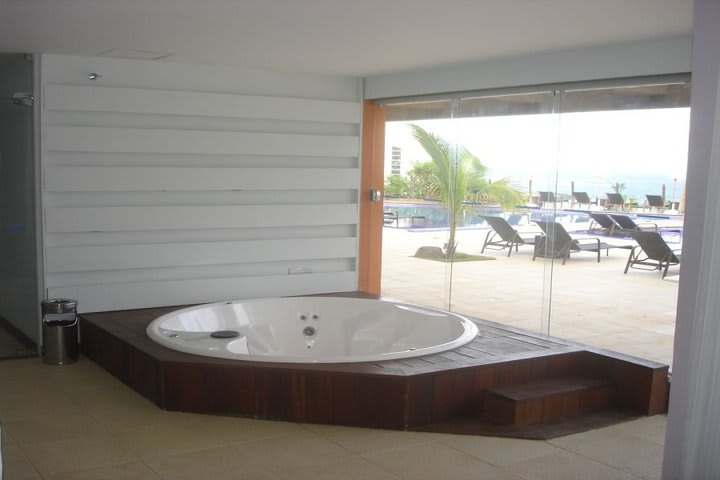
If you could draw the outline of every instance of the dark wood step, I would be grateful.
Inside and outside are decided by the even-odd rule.
[[[613,388],[609,381],[599,379],[580,377],[564,377],[539,380],[520,384],[495,387],[487,391],[484,400],[484,413],[493,422],[509,425],[528,425],[552,422],[557,420],[601,411],[613,407]]]

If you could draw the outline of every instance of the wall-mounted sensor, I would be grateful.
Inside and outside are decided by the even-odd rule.
[[[88,75],[88,79],[93,81],[98,79],[102,77],[102,75],[94,72],[90,72]]]

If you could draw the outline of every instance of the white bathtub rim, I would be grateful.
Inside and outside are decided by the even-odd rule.
[[[163,315],[153,320],[146,329],[147,336],[156,343],[169,349],[198,356],[259,363],[318,364],[331,364],[373,362],[420,357],[448,351],[458,348],[472,341],[478,334],[478,329],[476,323],[460,314],[431,307],[399,301],[380,299],[366,299],[351,297],[268,297],[215,302],[182,308]],[[375,353],[364,355],[342,356],[325,356],[321,358],[308,358],[295,355],[261,354],[239,354],[228,352],[227,347],[199,352],[197,347],[175,342],[163,335],[160,330],[163,321],[176,315],[186,312],[210,307],[218,305],[254,302],[263,302],[279,300],[286,301],[309,298],[336,301],[344,300],[388,303],[410,311],[431,315],[440,315],[454,317],[463,326],[463,333],[455,339],[435,345],[414,349],[403,350],[384,353]],[[220,347],[224,347],[229,343],[243,338],[243,336],[229,339],[212,339]],[[210,332],[198,332],[198,334],[207,336]]]

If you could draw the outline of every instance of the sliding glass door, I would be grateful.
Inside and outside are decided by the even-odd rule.
[[[547,91],[473,97],[460,100],[461,123],[459,143],[474,152],[484,167],[483,190],[478,194],[471,192],[476,222],[463,233],[464,248],[483,256],[482,261],[456,263],[453,277],[453,304],[455,308],[479,317],[547,334],[550,305],[552,258],[539,257],[533,260],[535,237],[542,233],[536,221],[554,215],[553,204],[545,204],[549,209],[540,211],[537,207],[537,191],[554,192],[557,166],[558,115],[555,92]],[[491,226],[493,220],[522,240],[509,247],[506,241],[507,235]]]
[[[509,325],[670,363],[675,304],[677,295],[676,268],[665,278],[658,272],[625,267],[632,252],[640,252],[632,232],[619,227],[605,228],[597,222],[598,214],[627,217],[644,229],[656,230],[670,247],[682,247],[682,203],[687,156],[689,101],[688,85],[673,78],[662,81],[624,82],[476,93],[437,99],[389,102],[386,136],[386,222],[383,245],[383,295],[449,309]],[[424,133],[440,143],[449,169],[443,174],[431,147],[421,141]],[[434,247],[442,262],[417,253],[421,247]]]
[[[383,237],[382,295],[453,310],[547,334],[552,259],[541,258],[529,265],[518,259],[532,260],[534,238],[541,233],[534,221],[540,218],[534,208],[535,189],[555,191],[558,127],[555,92],[526,93],[424,102],[396,103],[388,107],[385,166],[385,198],[386,226]],[[513,249],[503,248],[501,236],[488,228],[488,217],[496,218],[525,239]]]
[[[386,126],[385,159],[384,220],[382,258],[382,295],[406,300],[443,309],[451,309],[452,257],[447,251],[451,221],[443,192],[451,186],[446,183],[455,181],[448,176],[437,176],[437,163],[442,162],[442,158],[433,159],[418,137],[426,134],[433,135],[440,141],[446,142],[450,150],[446,152],[448,156],[454,152],[457,136],[455,119],[457,115],[457,100],[446,100],[394,105],[389,108]]]
[[[569,209],[565,205],[564,226],[586,245],[598,240],[603,246],[599,263],[587,259],[593,252],[579,253],[562,267],[554,269],[551,297],[553,306],[549,320],[552,335],[671,364],[679,268],[672,268],[664,279],[661,271],[626,268],[631,251],[643,255],[633,234],[635,228],[656,233],[670,249],[680,249],[682,245],[683,215],[679,204],[684,192],[689,126],[689,87],[682,83],[565,90],[561,98],[558,162],[558,191],[568,193],[585,193],[589,200],[587,205],[576,201]],[[610,229],[604,228],[590,214],[600,219],[608,216],[616,222]],[[635,227],[620,226],[618,222],[631,222]],[[638,265],[645,269],[650,265]]]

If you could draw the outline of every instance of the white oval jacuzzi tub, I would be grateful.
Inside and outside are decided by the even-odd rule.
[[[267,362],[310,363],[339,363],[376,361],[414,357],[450,350],[466,344],[476,337],[478,330],[474,322],[454,313],[416,305],[379,300],[331,297],[293,297],[244,300],[209,304],[182,309],[157,318],[147,327],[147,333],[152,340],[168,348],[192,354],[231,359]]]

